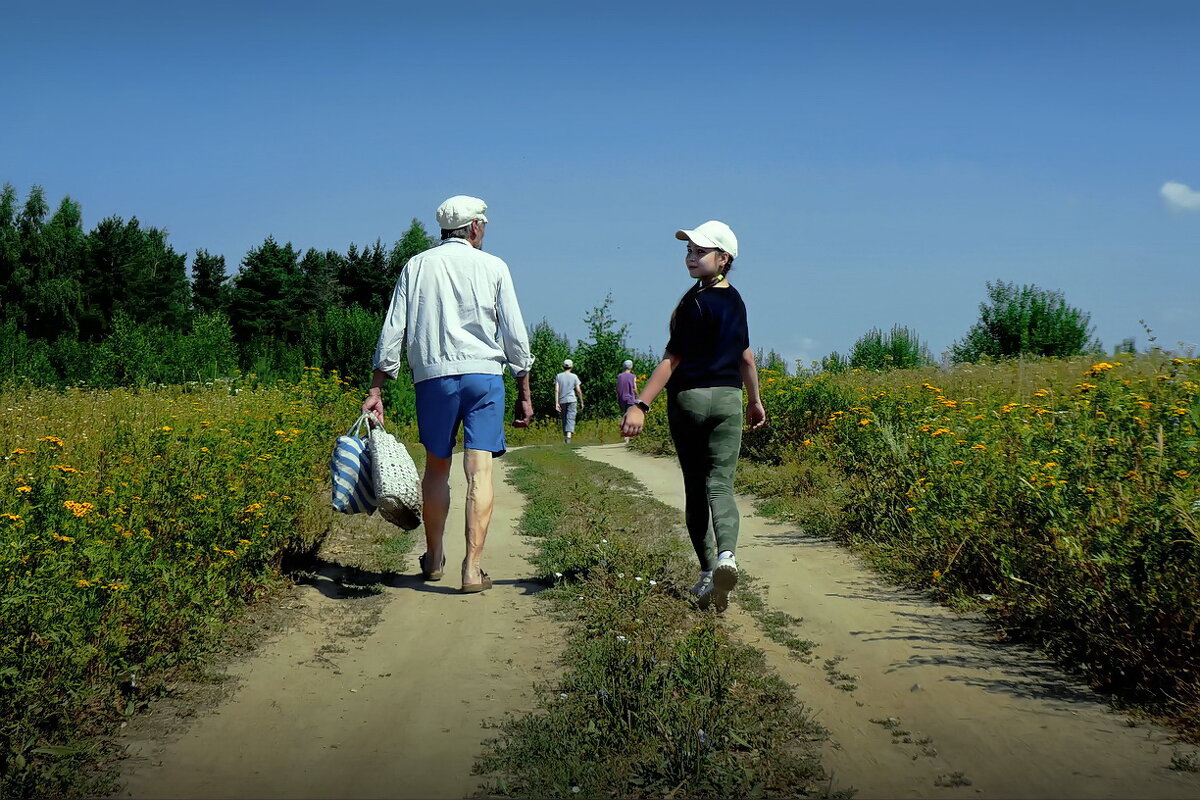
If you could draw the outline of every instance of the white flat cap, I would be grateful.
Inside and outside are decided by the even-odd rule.
[[[463,195],[458,195],[448,199],[439,206],[436,213],[438,224],[442,230],[454,230],[465,227],[476,220],[487,223],[487,219],[484,215],[488,205],[481,199]]]

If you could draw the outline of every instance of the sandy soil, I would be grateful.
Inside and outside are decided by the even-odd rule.
[[[292,625],[229,669],[233,686],[220,703],[197,701],[198,713],[172,716],[169,704],[131,725],[125,740],[131,756],[124,764],[125,793],[128,797],[414,798],[465,797],[479,787],[471,768],[490,734],[485,722],[532,708],[534,684],[552,677],[562,644],[560,628],[534,607],[525,542],[513,533],[523,498],[497,475],[497,505],[485,561],[497,584],[484,595],[458,595],[455,562],[463,548],[460,534],[447,537],[451,563],[446,581],[427,585],[411,574],[388,580],[381,595],[347,591],[342,583],[371,583],[339,567],[337,536],[326,544],[316,580],[297,588],[290,602]],[[1168,769],[1176,748],[1166,731],[1110,712],[1102,700],[1026,648],[996,642],[980,619],[955,615],[914,593],[888,587],[842,549],[793,527],[757,518],[744,497],[739,562],[765,586],[770,607],[804,618],[798,634],[817,642],[816,657],[803,664],[767,638],[735,602],[727,617],[745,639],[760,647],[832,734],[822,758],[834,777],[833,788],[856,788],[860,797],[1033,797],[1200,797],[1200,775]],[[682,483],[674,461],[633,454],[621,445],[580,448],[584,455],[631,471],[656,498],[682,509]],[[461,520],[462,477],[456,469],[452,520]]]
[[[496,583],[491,591],[473,595],[459,595],[458,562],[465,550],[461,533],[463,481],[456,464],[452,485],[453,496],[446,580],[426,584],[413,574],[391,578],[380,596],[344,591],[337,581],[346,573],[336,564],[337,537],[323,548],[318,579],[294,593],[294,625],[259,648],[251,657],[229,667],[236,688],[221,703],[181,722],[182,731],[166,734],[161,713],[131,726],[125,739],[131,757],[123,763],[124,796],[148,798],[437,798],[470,796],[480,785],[470,768],[493,732],[484,724],[533,707],[533,685],[553,676],[562,644],[560,627],[534,609],[537,584],[521,580],[531,572],[524,558],[529,545],[513,532],[524,500],[496,474],[497,502],[484,562]],[[423,548],[422,539],[410,560],[413,565]],[[388,525],[372,518],[364,524]]]
[[[742,515],[738,563],[767,587],[768,606],[804,619],[797,633],[817,643],[815,660],[804,664],[763,636],[752,619],[733,604],[728,617],[746,639],[759,646],[832,734],[822,758],[837,788],[856,788],[860,798],[947,797],[1028,798],[1101,798],[1200,797],[1200,774],[1169,769],[1174,752],[1191,753],[1195,748],[1174,746],[1167,731],[1109,711],[1104,700],[1054,669],[1045,659],[1027,648],[997,642],[980,619],[955,614],[914,593],[887,586],[840,547],[804,533],[797,526],[770,522],[754,515],[752,499],[739,498]],[[632,453],[621,444],[581,448],[582,455],[631,471],[653,496],[677,508],[683,508],[682,481],[675,461]],[[836,662],[835,671],[854,676],[856,688],[848,692],[835,687],[825,660]]]

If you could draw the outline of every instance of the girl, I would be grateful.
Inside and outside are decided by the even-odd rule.
[[[755,360],[749,346],[746,308],[740,295],[727,278],[737,254],[737,240],[729,226],[712,219],[692,230],[678,230],[675,238],[688,242],[685,266],[696,284],[683,296],[671,316],[670,337],[664,357],[646,382],[638,402],[627,410],[622,421],[622,435],[635,437],[643,430],[645,413],[664,386],[667,391],[668,423],[684,477],[686,526],[700,563],[700,577],[691,590],[701,610],[713,605],[723,613],[738,576],[735,554],[740,519],[733,495],[733,479],[741,444],[742,388],[747,389],[746,423],[752,429],[760,428],[767,420],[760,396]]]

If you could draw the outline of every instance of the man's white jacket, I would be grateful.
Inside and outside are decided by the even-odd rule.
[[[374,356],[373,367],[395,378],[399,372],[401,354],[406,345],[414,382],[451,375],[474,374],[502,374],[506,364],[518,378],[530,369],[534,361],[509,270],[503,259],[476,249],[462,239],[450,239],[410,259],[397,280]]]

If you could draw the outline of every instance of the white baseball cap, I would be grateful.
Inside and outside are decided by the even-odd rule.
[[[570,359],[565,359],[563,362],[563,367],[566,368],[572,368],[573,366],[573,361]]]
[[[488,205],[482,200],[471,196],[459,195],[448,199],[439,206],[436,212],[437,221],[442,230],[456,230],[464,227],[476,220],[486,223],[488,219],[484,215]]]
[[[737,239],[732,230],[725,223],[715,220],[709,220],[691,230],[678,230],[674,236],[679,240],[689,240],[700,247],[709,248],[717,248],[729,254],[732,258],[736,259],[738,251]]]

